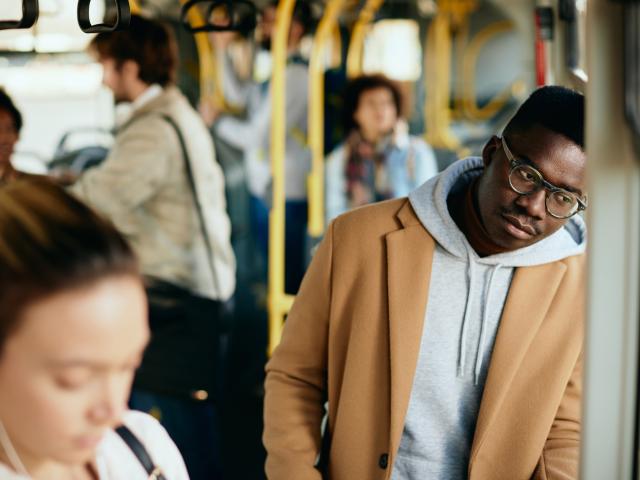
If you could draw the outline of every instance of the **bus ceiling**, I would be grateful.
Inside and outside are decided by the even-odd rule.
[[[114,18],[111,22],[99,23],[93,24],[90,18],[92,0],[78,0],[77,9],[77,16],[78,24],[81,30],[86,33],[99,33],[127,29],[130,23],[131,13],[129,0],[114,0],[110,1],[109,16]],[[20,19],[12,20],[0,20],[0,30],[29,29],[36,25],[40,12],[39,0],[22,0],[22,15]]]

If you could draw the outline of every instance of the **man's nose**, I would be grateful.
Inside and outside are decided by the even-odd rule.
[[[536,219],[544,219],[546,215],[546,190],[543,188],[528,195],[519,195],[515,203],[524,209],[529,217]]]

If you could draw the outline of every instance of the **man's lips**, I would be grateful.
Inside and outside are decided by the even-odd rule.
[[[503,218],[507,221],[507,230],[514,236],[521,239],[525,240],[535,236],[537,233],[534,228],[530,225],[522,222],[516,217],[512,215],[506,214],[502,214]]]

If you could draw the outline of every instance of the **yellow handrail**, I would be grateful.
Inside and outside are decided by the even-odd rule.
[[[383,0],[367,0],[367,2],[361,11],[359,16],[352,30],[351,39],[347,56],[347,77],[352,78],[356,77],[362,73],[362,68],[364,44],[366,33],[366,29],[373,20],[375,15],[385,1]]]
[[[268,260],[269,272],[268,299],[269,321],[269,341],[268,352],[270,356],[280,340],[285,316],[292,304],[292,297],[285,294],[284,287],[285,245],[285,189],[286,117],[286,81],[285,72],[287,61],[288,39],[295,0],[280,0],[277,8],[275,30],[272,43],[271,118],[271,143],[270,152],[272,167],[272,177],[273,199],[269,219],[269,249]]]
[[[478,8],[478,0],[439,0],[438,5],[438,11],[429,28],[427,36],[427,44],[425,50],[425,72],[424,76],[426,96],[425,101],[425,121],[426,125],[425,134],[426,140],[434,146],[440,148],[457,149],[460,143],[451,130],[450,126],[452,113],[450,108],[451,90],[451,78],[452,46],[451,31],[453,26],[464,30],[469,14]]]
[[[336,21],[333,31],[331,35],[331,43],[333,51],[332,52],[330,64],[330,68],[340,67],[342,63],[342,36],[339,23]],[[343,5],[343,9],[345,8]]]
[[[141,9],[137,0],[129,0],[130,11],[132,15],[140,15],[141,13]]]
[[[319,24],[315,34],[309,67],[309,86],[308,139],[312,157],[312,170],[308,179],[309,217],[308,230],[311,237],[320,237],[324,230],[324,74],[325,70],[324,57],[327,42],[335,31],[339,16],[345,4],[345,0],[329,0],[324,14]]]
[[[477,34],[466,48],[463,57],[463,68],[462,72],[463,80],[463,90],[462,101],[465,115],[469,118],[475,120],[484,120],[492,117],[501,109],[512,95],[513,85],[509,85],[501,92],[500,92],[483,107],[479,108],[476,102],[475,79],[475,71],[477,60],[481,50],[490,39],[495,36],[513,30],[513,22],[506,20],[496,22],[486,27]]]
[[[200,71],[199,81],[200,89],[200,98],[202,102],[211,103],[218,108],[224,108],[225,104],[222,83],[217,71],[217,63],[216,56],[218,53],[213,48],[206,32],[196,32],[194,37],[198,54]],[[200,10],[195,6],[189,9],[188,16],[189,22],[193,28],[205,25],[206,21]],[[180,0],[180,4],[184,5],[188,0]]]

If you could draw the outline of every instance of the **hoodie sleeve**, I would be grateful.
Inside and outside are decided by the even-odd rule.
[[[121,217],[128,218],[130,212],[152,197],[164,183],[167,177],[172,158],[180,154],[177,145],[170,140],[175,136],[170,125],[161,116],[150,116],[143,121],[134,122],[118,135],[115,145],[102,164],[85,172],[70,189],[71,192],[107,216],[118,225],[123,225],[125,221],[120,221]]]
[[[582,372],[582,352],[577,361],[567,386],[542,452],[535,471],[532,480],[577,480],[579,467],[581,422]]]

